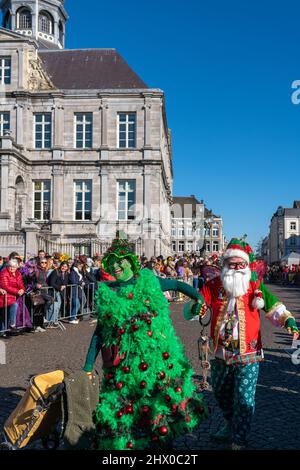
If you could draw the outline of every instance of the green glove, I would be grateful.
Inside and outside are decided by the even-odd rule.
[[[186,320],[191,320],[195,319],[195,317],[204,315],[207,309],[205,303],[204,299],[200,293],[198,299],[198,300],[194,302],[188,302],[184,307],[184,316]]]
[[[295,319],[292,317],[291,317],[287,319],[285,323],[285,327],[289,332],[299,334],[299,330],[296,323]]]

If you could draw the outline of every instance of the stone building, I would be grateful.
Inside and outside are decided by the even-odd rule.
[[[193,252],[203,256],[209,256],[213,254],[220,254],[224,247],[223,222],[221,217],[215,215],[205,207],[203,200],[199,200],[193,195],[186,197],[174,197],[171,213],[172,219],[172,254]]]
[[[169,253],[171,227],[170,210],[173,180],[171,138],[167,124],[164,94],[160,89],[149,88],[114,49],[64,50],[67,15],[63,0],[3,0],[0,4],[3,16],[3,26],[0,30],[0,130],[1,137],[0,222],[1,256],[13,250],[30,254],[42,248],[49,252],[54,251],[93,254],[104,251],[115,234],[116,228],[125,229],[137,252],[148,256]]]
[[[278,263],[283,257],[288,255],[293,252],[300,253],[300,201],[294,201],[293,208],[287,208],[279,207],[272,217],[270,225],[270,230],[268,240],[268,258],[267,260],[269,264]]]

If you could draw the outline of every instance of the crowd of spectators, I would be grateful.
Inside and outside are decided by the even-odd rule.
[[[36,257],[32,257],[26,261],[16,252],[11,253],[7,259],[0,257],[0,334],[4,336],[17,335],[24,331],[43,332],[47,329],[59,328],[62,321],[75,325],[85,316],[91,316],[95,310],[94,305],[94,295],[100,281],[114,280],[109,274],[105,273],[101,266],[102,256],[97,256],[90,258],[84,255],[72,259],[67,255],[56,253],[49,255],[41,249]],[[201,258],[193,254],[170,257],[154,256],[149,259],[140,256],[141,267],[150,269],[159,277],[175,278],[192,285],[199,290],[207,277],[213,276],[214,270],[218,270],[218,258],[215,254],[209,258]],[[166,293],[167,300],[184,300],[182,294],[175,298],[170,293]]]
[[[272,283],[278,283],[284,286],[291,286],[296,284],[298,285],[300,281],[300,264],[284,265],[282,264],[280,265],[275,264],[267,267],[266,277],[266,281]]]

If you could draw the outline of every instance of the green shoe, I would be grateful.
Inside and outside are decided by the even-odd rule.
[[[218,441],[223,442],[227,442],[231,440],[231,426],[229,422],[226,422],[224,426],[222,426],[216,433],[212,433],[211,432],[210,437]]]

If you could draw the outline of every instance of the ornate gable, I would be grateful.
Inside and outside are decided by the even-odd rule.
[[[26,50],[28,51],[24,51],[25,57],[27,85],[26,88],[30,91],[34,91],[51,90],[56,89],[50,78],[44,69],[42,61],[38,56],[35,51],[31,50]]]

